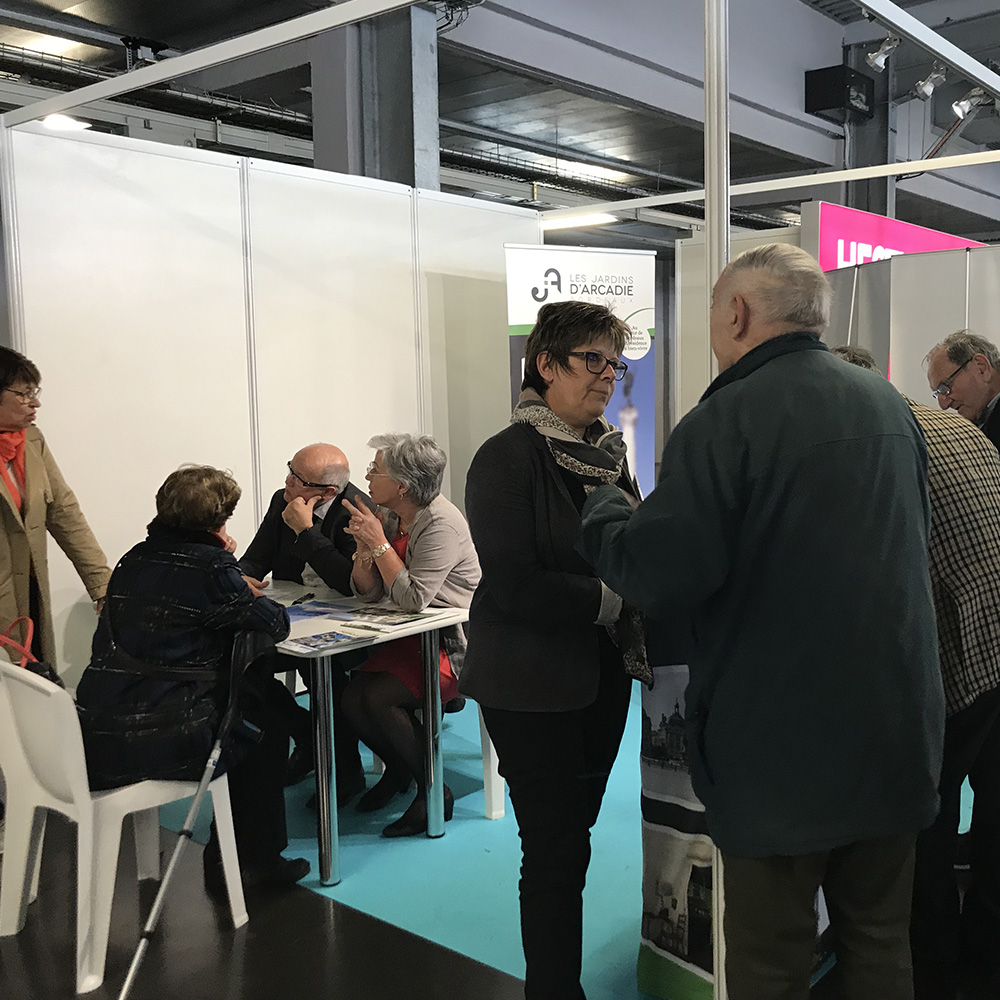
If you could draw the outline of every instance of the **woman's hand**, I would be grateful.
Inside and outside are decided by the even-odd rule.
[[[381,521],[365,504],[360,503],[356,506],[344,498],[343,503],[350,513],[350,522],[343,530],[355,538],[360,556],[362,550],[367,549],[369,554],[371,550],[387,543]]]
[[[246,575],[242,575],[244,580],[255,597],[259,597],[264,596],[263,591],[268,586],[270,581],[262,581]]]
[[[229,536],[226,530],[225,526],[224,526],[214,533],[222,542],[226,552],[231,554],[235,553],[237,546],[236,540]]]

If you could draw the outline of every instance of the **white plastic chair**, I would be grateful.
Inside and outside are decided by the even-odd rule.
[[[82,737],[74,700],[66,691],[28,671],[0,660],[0,765],[7,780],[6,839],[0,872],[0,937],[16,935],[24,926],[27,905],[36,898],[46,809],[53,809],[77,823],[77,924],[76,993],[94,991],[103,981],[123,817],[133,813],[138,879],[160,878],[158,806],[193,796],[197,782],[148,780],[110,791],[91,792],[88,784]],[[224,774],[209,784],[233,921],[237,929],[248,921],[243,892],[227,780]]]
[[[505,811],[504,781],[498,771],[498,758],[487,730],[481,711],[477,704],[480,728],[481,748],[483,767],[484,795],[485,804],[484,811],[485,818],[492,820],[503,818]],[[385,764],[378,755],[373,753],[373,766],[375,774],[382,774],[385,769]],[[422,711],[418,709],[417,714],[422,717]]]

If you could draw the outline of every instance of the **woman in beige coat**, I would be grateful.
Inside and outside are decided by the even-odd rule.
[[[70,487],[66,484],[41,432],[34,425],[40,401],[40,372],[31,361],[14,351],[0,346],[0,533],[0,632],[16,618],[28,614],[35,624],[35,654],[55,666],[55,641],[49,591],[46,532],[50,532],[74,566],[95,603],[103,599],[110,574],[103,551],[94,536]]]

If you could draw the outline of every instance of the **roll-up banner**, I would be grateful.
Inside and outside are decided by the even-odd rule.
[[[622,430],[631,466],[644,496],[655,486],[656,369],[655,322],[655,252],[564,247],[505,245],[506,255],[511,391],[512,408],[516,404],[523,374],[524,347],[542,304],[575,299],[605,305],[627,324],[631,335],[621,358],[629,365],[624,379],[618,383],[606,413],[608,420]]]

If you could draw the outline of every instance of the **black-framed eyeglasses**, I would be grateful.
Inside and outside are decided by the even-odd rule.
[[[609,365],[613,369],[615,381],[621,381],[627,371],[628,367],[626,363],[605,356],[599,352],[589,351],[569,351],[568,356],[584,359],[588,372],[601,376]]]
[[[24,402],[33,402],[38,400],[42,391],[40,386],[36,386],[25,390],[18,390],[8,387],[8,391],[16,395]]]
[[[336,484],[323,484],[306,481],[294,471],[290,461],[286,463],[288,470],[292,477],[298,481],[303,488],[325,489],[334,488]]]
[[[953,383],[958,374],[968,365],[972,358],[971,356],[957,368],[946,378],[939,383],[932,392],[933,398],[936,399],[942,395],[950,395]]]

